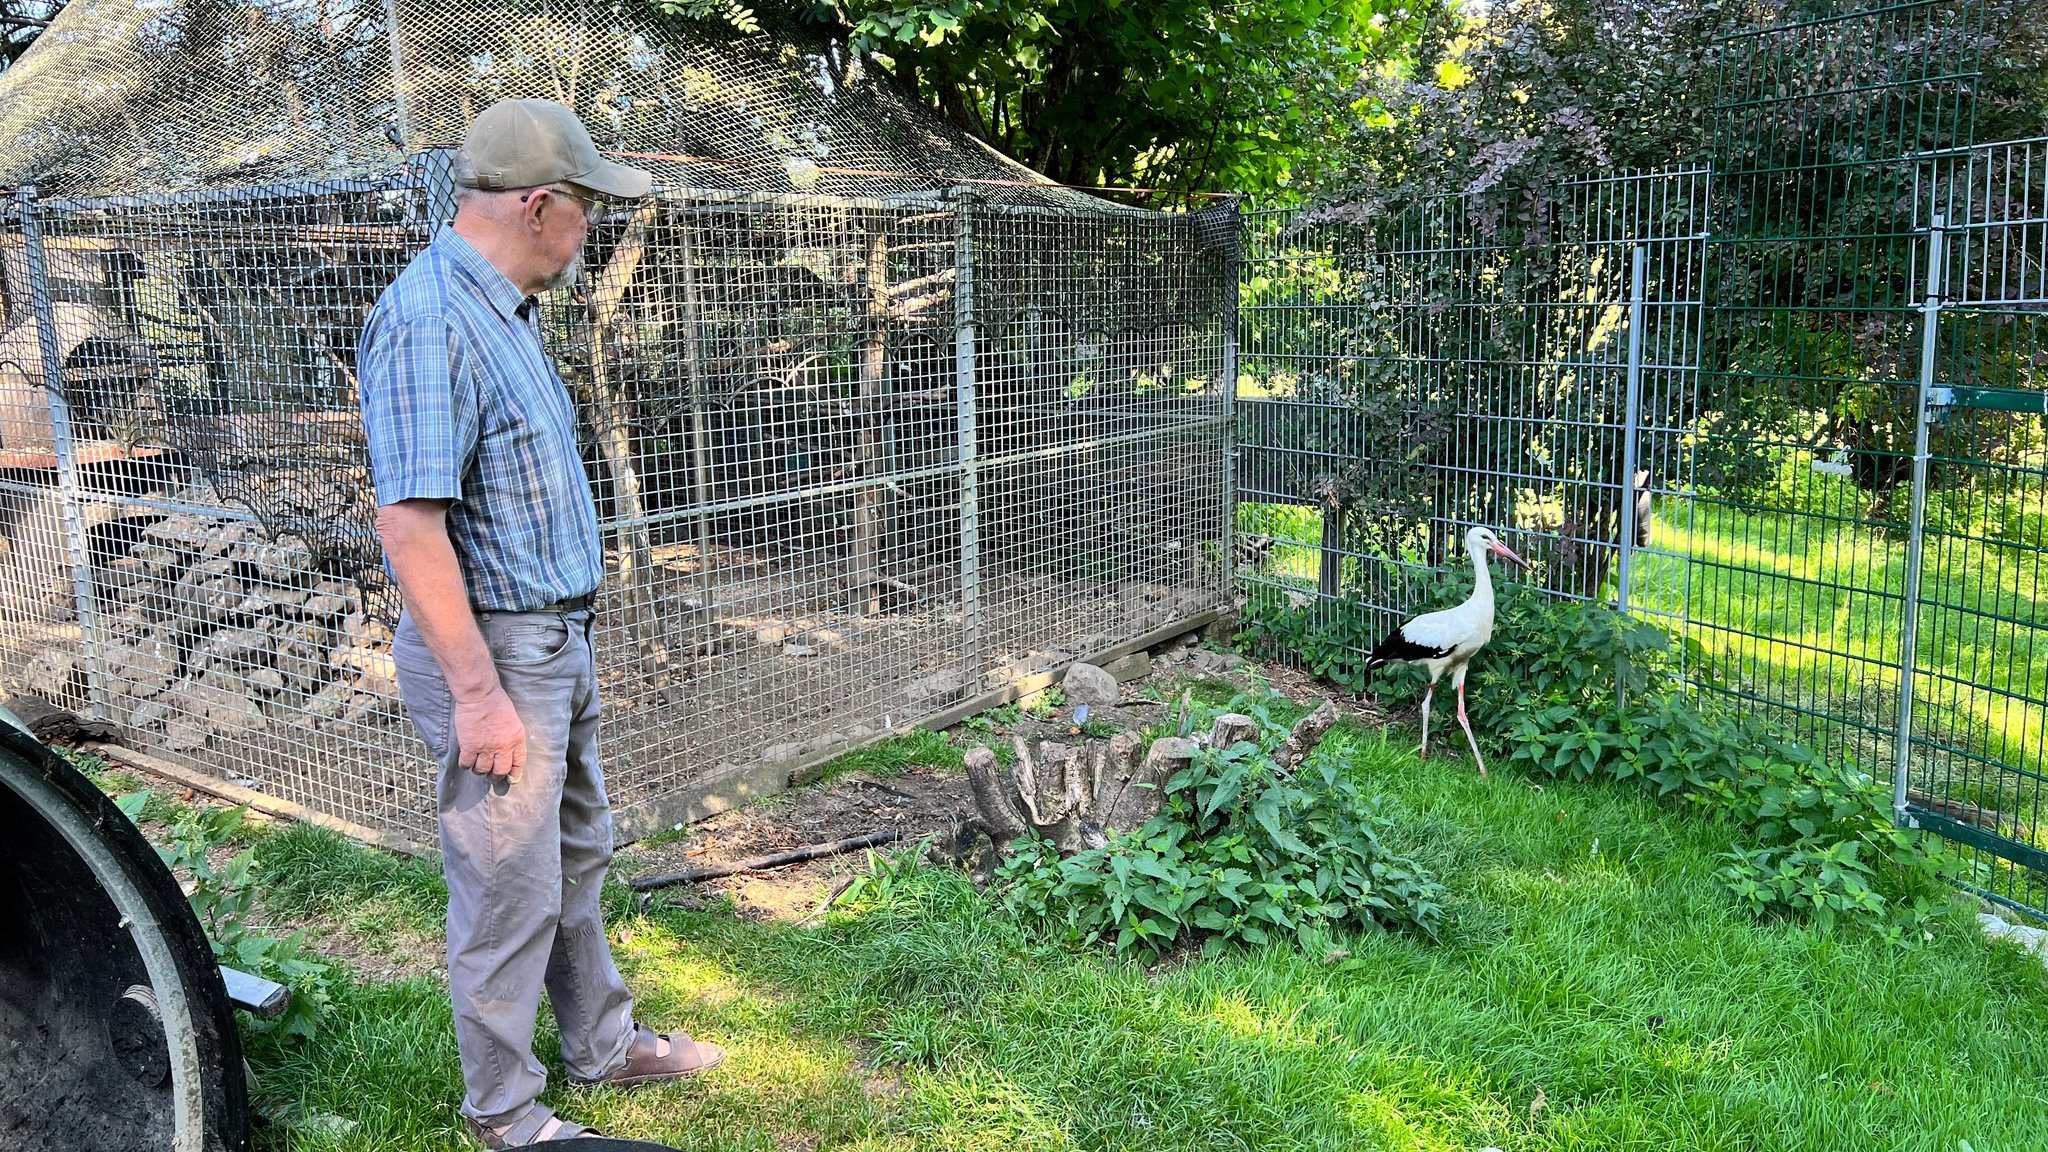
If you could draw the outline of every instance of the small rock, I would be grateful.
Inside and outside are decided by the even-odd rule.
[[[33,692],[53,700],[63,700],[71,696],[71,686],[81,658],[59,648],[47,648],[30,662],[25,678],[28,686]]]
[[[1098,706],[1110,706],[1116,704],[1120,697],[1119,684],[1115,677],[1100,667],[1085,662],[1072,664],[1062,681],[1063,690],[1069,703],[1086,703]]]
[[[1128,654],[1101,667],[1120,682],[1127,682],[1142,678],[1152,671],[1152,658],[1148,653],[1141,651]]]
[[[259,668],[248,676],[250,685],[267,696],[275,695],[286,687],[286,680],[282,673],[270,668]]]
[[[305,615],[323,620],[341,615],[349,610],[349,601],[342,596],[320,593],[305,598],[302,610]]]
[[[2048,964],[2048,929],[2037,928],[2015,924],[1988,913],[1980,913],[1977,918],[1985,935],[1993,939],[2010,939]]]
[[[400,694],[396,680],[395,665],[390,665],[387,658],[386,667],[365,669],[355,680],[354,689],[357,694],[377,697],[381,699],[398,699]]]
[[[128,714],[127,727],[140,731],[153,731],[161,727],[173,717],[172,709],[164,703],[153,701],[141,705]]]
[[[808,645],[791,643],[784,645],[782,651],[784,656],[799,657],[815,657],[820,653],[816,647]]]
[[[166,723],[164,742],[166,748],[179,751],[203,748],[207,744],[210,734],[202,722],[190,716],[179,716]]]
[[[327,684],[306,703],[305,711],[315,719],[327,721],[338,719],[347,709],[354,696],[353,685],[345,680],[336,680]]]

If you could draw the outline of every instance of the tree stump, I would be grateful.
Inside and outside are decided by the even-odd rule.
[[[1051,842],[1063,857],[1105,845],[1112,836],[1141,828],[1162,810],[1171,778],[1188,766],[1203,747],[1224,748],[1259,738],[1259,724],[1249,716],[1226,714],[1216,718],[1209,733],[1188,737],[1160,737],[1147,749],[1138,733],[1121,732],[1107,741],[1089,741],[1077,746],[1051,740],[1013,739],[1015,766],[1004,772],[994,751],[986,746],[970,749],[964,760],[980,826],[1000,854],[1026,833]],[[1283,771],[1291,771],[1307,758],[1339,717],[1333,703],[1328,700],[1297,722],[1271,759]]]

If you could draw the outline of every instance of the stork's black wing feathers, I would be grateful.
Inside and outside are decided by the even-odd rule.
[[[1398,626],[1382,640],[1369,655],[1364,667],[1364,673],[1368,676],[1380,668],[1392,663],[1416,661],[1439,658],[1449,655],[1454,649],[1418,643],[1408,638]]]

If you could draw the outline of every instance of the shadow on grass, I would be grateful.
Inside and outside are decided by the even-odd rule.
[[[1365,732],[1341,729],[1331,744],[1396,819],[1395,835],[1459,894],[1441,945],[1381,934],[1173,963],[1150,970],[1048,948],[1024,935],[957,874],[925,870],[813,927],[748,923],[720,913],[662,910],[642,918],[614,895],[615,950],[650,1024],[685,1028],[731,1046],[731,1061],[699,1082],[624,1091],[551,1087],[547,1100],[577,1119],[694,1149],[1711,1149],[2028,1148],[2048,1123],[2048,983],[2039,964],[2010,947],[1986,947],[1960,909],[1923,948],[1899,951],[1850,932],[1824,937],[1796,924],[1750,921],[1710,879],[1730,832],[1616,786],[1540,782],[1501,772],[1484,783],[1461,761],[1422,764]],[[459,1082],[445,996],[435,980],[353,988],[315,1044],[251,1046],[265,1102],[349,1119],[355,1129],[272,1128],[264,1148],[430,1150],[457,1147]]]

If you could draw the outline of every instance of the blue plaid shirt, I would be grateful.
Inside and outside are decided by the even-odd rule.
[[[453,228],[444,228],[381,296],[366,322],[359,347],[359,399],[378,504],[414,499],[451,500],[447,523],[470,599],[478,610],[521,612],[594,591],[604,576],[602,548],[591,490],[577,448],[575,406],[539,342],[528,299]]]

